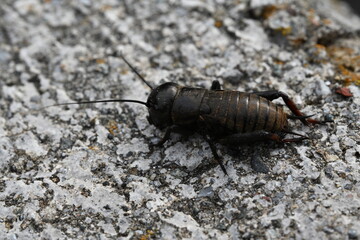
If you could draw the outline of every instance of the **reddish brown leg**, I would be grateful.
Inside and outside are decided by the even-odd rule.
[[[257,92],[253,93],[259,96],[263,97],[271,101],[280,97],[282,98],[286,105],[291,111],[295,116],[305,116],[296,106],[294,102],[290,99],[288,95],[280,91],[274,90],[273,91]],[[323,124],[324,122],[325,121],[320,121],[310,118],[301,118],[299,119],[303,124],[308,125],[309,123],[314,124]]]

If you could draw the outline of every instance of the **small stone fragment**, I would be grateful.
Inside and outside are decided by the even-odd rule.
[[[345,97],[352,97],[353,95],[350,90],[350,89],[346,87],[344,87],[340,88],[336,89],[336,90],[335,92]]]

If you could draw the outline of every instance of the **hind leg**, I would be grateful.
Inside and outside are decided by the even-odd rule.
[[[285,138],[279,134],[263,131],[256,131],[258,132],[242,133],[238,133],[229,135],[219,140],[220,143],[226,145],[233,146],[237,146],[241,144],[250,143],[267,140],[271,140],[273,141],[286,143],[287,142],[299,142],[309,138],[305,137],[307,136],[303,136],[296,138]],[[299,134],[294,134],[297,135]]]
[[[284,138],[284,135],[262,131],[247,133],[241,133],[233,134],[219,140],[219,142],[225,145],[232,146],[239,146],[240,144],[249,143],[260,141],[269,140],[286,143],[287,142],[299,142],[303,140],[307,139],[307,137],[295,133],[291,133],[302,137],[294,138]],[[260,156],[256,150],[255,150],[250,162],[250,164],[253,170],[259,173],[268,173],[269,169],[265,163],[264,164]]]
[[[301,116],[305,118],[300,118],[298,119],[304,123],[302,124],[308,125],[309,123],[314,124],[322,124],[326,122],[327,121],[321,121],[309,118],[306,119],[305,115],[297,108],[294,102],[290,99],[288,95],[280,91],[274,90],[271,91],[257,92],[252,93],[265,98],[271,101],[273,100],[281,97],[287,106],[295,116]]]

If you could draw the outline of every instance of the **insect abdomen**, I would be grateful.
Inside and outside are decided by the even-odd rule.
[[[283,130],[287,122],[286,115],[283,111],[283,109],[270,101],[255,94],[246,93],[235,91],[209,91],[204,95],[203,104],[208,104],[211,108],[211,114],[204,115],[205,121],[207,121],[214,126],[211,126],[216,129],[215,125],[231,132],[251,132],[259,130],[263,130],[271,132]]]

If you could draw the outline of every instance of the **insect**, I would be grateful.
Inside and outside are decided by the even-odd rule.
[[[156,87],[147,82],[137,70],[126,60],[124,56],[120,55],[123,60],[131,69],[151,90],[151,92],[146,102],[130,99],[117,99],[77,102],[56,104],[51,106],[75,104],[85,104],[105,102],[130,102],[144,105],[148,108],[149,114],[147,118],[149,123],[162,130],[166,130],[164,136],[154,146],[161,146],[169,139],[171,132],[185,130],[195,133],[199,133],[206,141],[209,145],[213,155],[224,173],[228,174],[217,151],[215,141],[225,145],[234,145],[265,140],[272,140],[278,142],[298,142],[309,138],[298,133],[292,132],[288,129],[288,119],[298,119],[304,124],[322,124],[326,122],[313,119],[305,115],[298,109],[293,101],[284,93],[280,91],[270,91],[249,93],[227,90],[222,90],[219,81],[213,81],[212,85],[210,89],[187,87],[179,85],[173,82],[167,82]],[[281,106],[273,103],[272,100],[282,98],[286,105],[294,115],[286,114]],[[284,138],[288,133],[297,136],[293,138]]]

